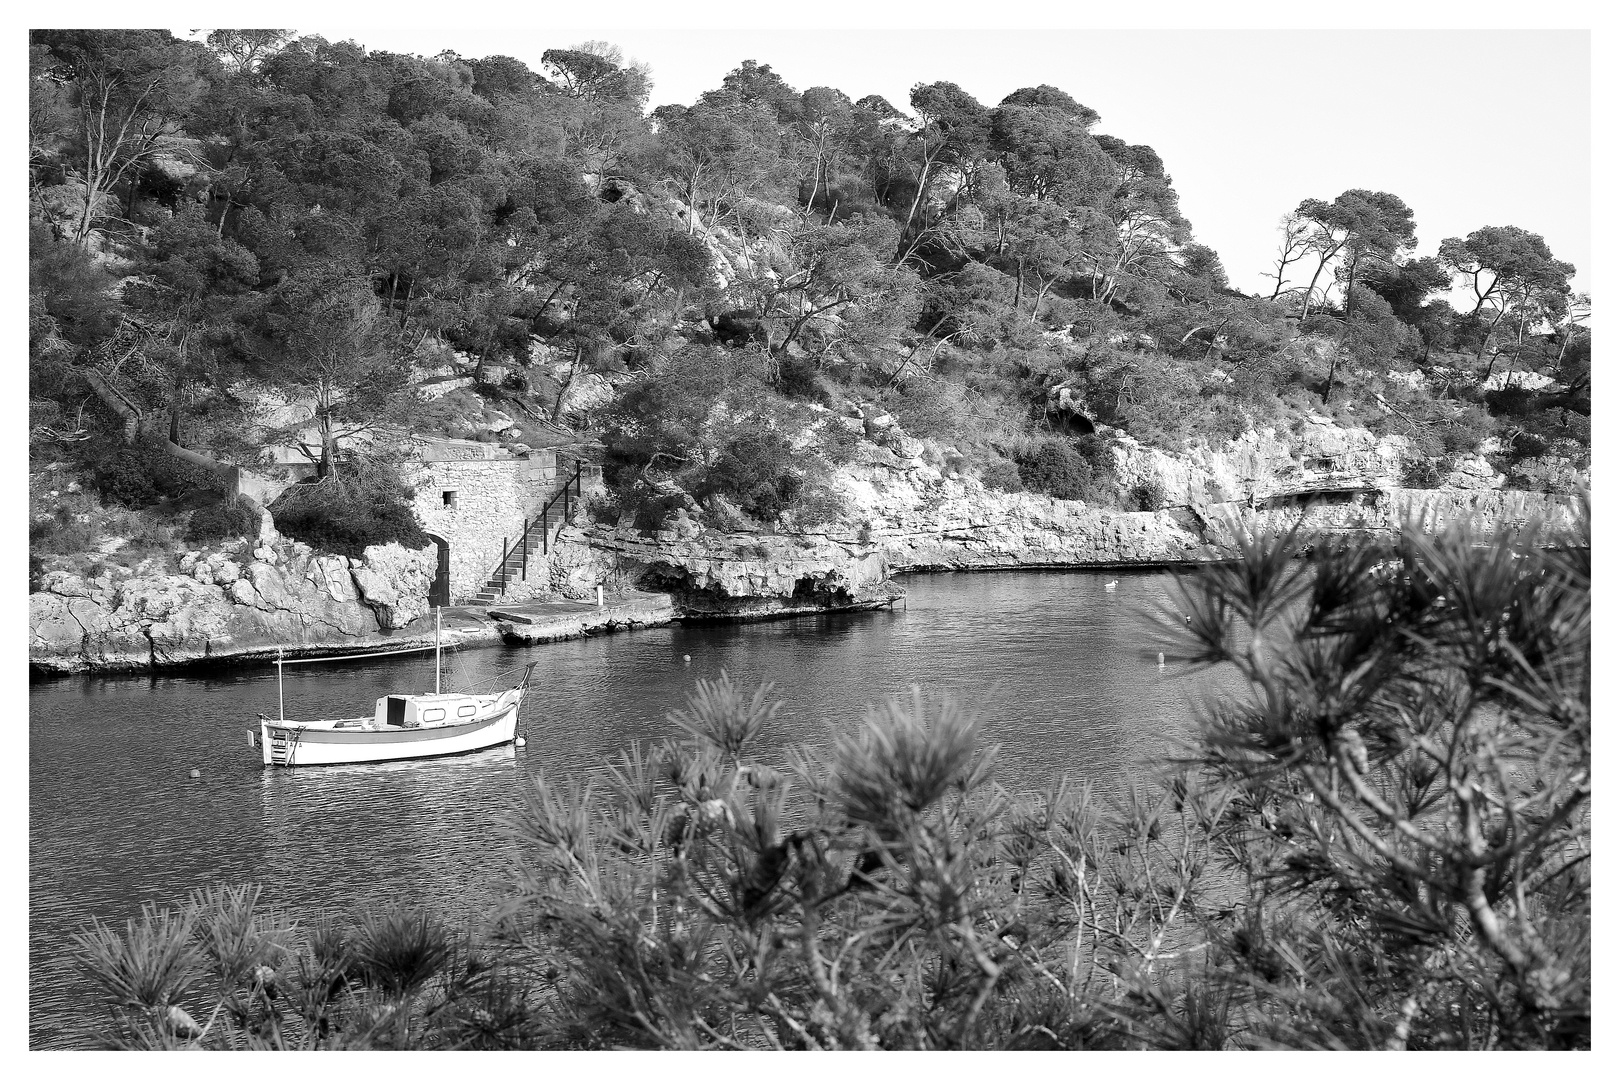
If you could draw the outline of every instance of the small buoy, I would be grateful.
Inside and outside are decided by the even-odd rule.
[[[199,769],[193,768],[189,774],[190,778],[195,779],[200,778],[201,773]]]
[[[690,664],[691,658],[689,654],[683,654],[682,660],[684,664]]]
[[[522,747],[526,745],[526,738],[520,735],[516,737],[515,744],[518,747]]]
[[[1164,655],[1161,651],[1158,654],[1158,666],[1161,670],[1165,665]]]

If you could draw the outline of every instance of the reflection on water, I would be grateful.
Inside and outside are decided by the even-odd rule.
[[[580,774],[632,743],[676,734],[666,717],[697,681],[726,671],[744,687],[769,679],[786,705],[765,740],[766,752],[823,738],[826,723],[856,720],[868,705],[913,684],[952,691],[985,712],[987,737],[1003,745],[996,776],[1014,791],[1041,788],[1056,774],[1093,778],[1107,792],[1134,762],[1163,758],[1164,738],[1185,730],[1189,695],[1205,684],[1156,665],[1161,643],[1140,615],[1166,598],[1167,575],[1050,572],[913,576],[905,609],[750,624],[666,628],[521,649],[483,648],[446,657],[446,687],[481,682],[532,658],[541,661],[523,711],[527,745],[438,760],[267,771],[246,738],[257,714],[277,707],[274,668],[229,670],[201,676],[76,678],[37,683],[30,690],[30,1043],[36,1047],[83,1045],[73,1028],[94,1013],[92,994],[66,958],[66,935],[93,916],[121,923],[148,901],[165,904],[211,882],[262,884],[266,900],[297,913],[399,900],[458,908],[487,903],[503,881],[508,861],[501,825],[530,774]],[[432,659],[426,657],[289,668],[284,690],[288,716],[359,715],[381,694],[432,688]]]

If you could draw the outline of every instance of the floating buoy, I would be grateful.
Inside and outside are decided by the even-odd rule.
[[[201,773],[199,769],[193,768],[189,774],[190,778],[195,779],[200,778]]]
[[[1158,654],[1158,667],[1163,670],[1165,663],[1164,654],[1160,651]]]
[[[691,658],[689,654],[683,654],[683,664],[690,664]]]
[[[518,747],[522,747],[526,745],[526,738],[520,735],[515,738],[515,745]]]

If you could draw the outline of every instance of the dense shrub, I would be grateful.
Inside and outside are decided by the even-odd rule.
[[[785,397],[825,404],[829,396],[819,381],[817,367],[814,361],[806,357],[786,356],[778,364],[774,385]]]
[[[1438,488],[1450,470],[1451,464],[1447,458],[1433,459],[1426,457],[1417,457],[1406,460],[1402,465],[1401,476],[1402,487],[1427,490]]]
[[[1493,391],[1484,391],[1482,395],[1484,406],[1492,416],[1520,418],[1528,416],[1532,412],[1537,394],[1518,385],[1509,385]]]
[[[254,537],[260,526],[260,512],[252,502],[241,496],[202,507],[193,512],[186,528],[186,539],[192,543],[207,544],[230,538]]]
[[[853,461],[861,442],[861,436],[844,424],[836,420],[828,420],[817,427],[814,443],[815,449],[829,465],[842,465]]]
[[[660,492],[642,488],[633,488],[625,493],[624,503],[633,506],[632,523],[637,530],[650,534],[664,529],[677,510],[687,505],[692,500],[683,492]]]
[[[151,506],[201,490],[218,490],[218,480],[208,473],[165,452],[157,440],[141,440],[129,445],[110,438],[91,438],[75,445],[77,461],[89,484],[104,501],[133,509]]]
[[[800,470],[793,448],[783,436],[773,431],[759,431],[739,435],[726,443],[715,460],[699,478],[692,493],[700,499],[713,494],[723,494],[742,511],[761,521],[774,523],[783,511],[794,505],[805,488],[805,479]]]
[[[1473,406],[1466,406],[1441,427],[1439,434],[1445,452],[1452,454],[1471,453],[1477,449],[1482,441],[1495,432],[1496,426],[1491,416],[1483,409]]]
[[[1114,505],[1113,460],[1106,441],[1096,436],[1081,436],[1073,440],[1053,439],[1038,441],[1013,455],[1019,478],[1025,489],[1061,499],[1082,500],[1109,505]]]
[[[1013,493],[1022,492],[1025,488],[1016,462],[1000,457],[994,457],[982,464],[979,468],[980,478],[985,487],[993,490]]]
[[[831,487],[820,483],[811,485],[802,491],[792,509],[793,521],[796,527],[803,529],[823,528],[835,524],[843,519],[848,508],[846,499]]]
[[[412,549],[421,549],[430,543],[411,505],[411,491],[391,468],[379,462],[354,466],[353,471],[335,474],[321,480],[297,484],[286,491],[269,507],[279,531],[316,549],[359,558],[368,546],[393,542]]]
[[[1127,509],[1142,511],[1156,511],[1162,507],[1166,498],[1166,491],[1162,480],[1155,476],[1132,485],[1128,493]]]
[[[1093,472],[1090,464],[1074,447],[1064,442],[1051,440],[1038,443],[1033,448],[1019,453],[1015,458],[1019,477],[1024,486],[1030,490],[1057,498],[1073,500],[1081,499],[1093,481]]]

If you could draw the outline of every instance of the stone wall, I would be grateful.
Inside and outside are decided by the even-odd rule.
[[[554,487],[557,461],[550,451],[538,451],[525,458],[512,457],[419,461],[405,464],[404,472],[417,491],[413,506],[426,532],[445,540],[449,546],[450,602],[457,605],[471,598],[501,560],[503,541],[515,543],[527,516],[537,510]],[[454,492],[453,500],[447,503],[445,492]]]

